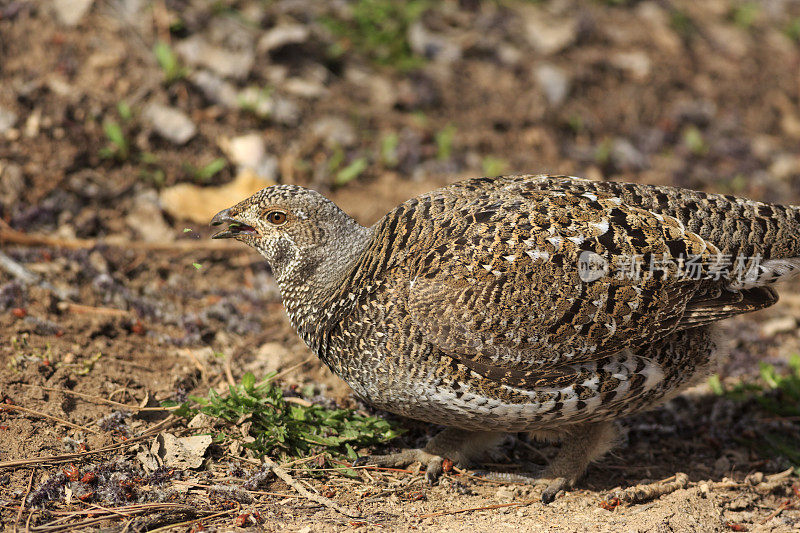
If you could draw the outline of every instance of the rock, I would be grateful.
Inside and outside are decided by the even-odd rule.
[[[319,139],[329,148],[353,146],[357,141],[357,135],[355,130],[349,122],[342,118],[334,116],[327,116],[319,119],[311,125],[311,131],[313,135]]]
[[[136,458],[147,473],[151,473],[158,469],[161,465],[160,459],[156,454],[140,445]]]
[[[505,485],[501,485],[503,486],[499,487],[494,496],[499,500],[504,501],[512,501],[515,497],[515,492],[513,486]]]
[[[206,225],[216,213],[250,196],[259,190],[270,185],[274,185],[274,181],[260,177],[250,170],[242,171],[232,182],[216,187],[201,187],[196,185],[183,183],[161,190],[160,201],[165,211],[177,219],[188,220]]]
[[[776,156],[769,168],[769,173],[776,178],[780,180],[787,180],[795,176],[800,175],[800,157],[793,154],[781,154]]]
[[[3,134],[10,129],[15,125],[18,119],[18,115],[14,112],[10,110],[0,106],[0,135]]]
[[[748,33],[744,30],[727,23],[714,23],[703,26],[706,33],[706,38],[711,40],[713,46],[729,58],[738,59],[742,59],[747,56],[752,48],[753,42]]]
[[[288,126],[294,126],[299,123],[301,116],[301,112],[300,108],[296,102],[288,98],[279,95],[274,97],[272,106],[271,117],[274,122]]]
[[[274,342],[269,342],[260,346],[254,359],[254,368],[248,368],[248,371],[257,371],[263,374],[277,371],[286,366],[288,361],[293,361],[293,357],[291,353],[282,343]]]
[[[768,320],[761,324],[761,334],[767,337],[771,337],[779,333],[783,333],[795,330],[797,326],[797,322],[795,318],[791,316],[785,316]]]
[[[181,145],[187,142],[196,134],[197,128],[188,116],[180,110],[172,107],[165,106],[160,104],[152,103],[147,106],[143,115],[146,120],[150,122],[153,127],[158,134],[168,140],[176,144]]]
[[[22,167],[14,163],[0,161],[0,206],[5,206],[9,209],[13,206],[18,205],[25,189],[25,183]],[[4,213],[6,215],[11,215],[11,210]]]
[[[241,171],[248,169],[254,172],[258,175],[269,180],[274,181],[277,176],[277,172],[278,162],[276,157],[266,153],[266,149],[262,136],[256,133],[246,135],[237,137],[229,140],[225,138],[219,143],[231,160],[238,165]]]
[[[550,55],[560,52],[572,44],[577,39],[577,20],[573,18],[565,19],[551,16],[535,6],[528,6],[520,11],[523,16],[527,40],[536,51],[544,55]]]
[[[159,242],[170,241],[174,239],[172,229],[165,221],[158,203],[158,196],[154,190],[148,190],[135,197],[132,207],[125,219],[127,226],[143,240],[147,242]]]
[[[198,413],[188,422],[187,427],[192,429],[201,428],[210,428],[214,426],[216,419],[207,415],[202,413]]]
[[[257,133],[253,133],[229,139],[225,139],[220,143],[231,160],[238,165],[251,168],[255,168],[264,156],[266,152],[265,144],[261,135]]]
[[[523,58],[523,53],[516,47],[507,43],[501,42],[496,46],[495,51],[498,58],[504,65],[511,66],[515,66],[521,62]]]
[[[161,461],[166,467],[183,469],[190,468],[198,468],[202,465],[204,455],[212,441],[211,435],[203,435],[178,438],[171,434],[165,432],[158,435],[151,448],[151,452],[159,457]]]
[[[642,51],[635,51],[631,52],[619,52],[612,55],[609,62],[615,67],[626,72],[633,78],[638,81],[643,81],[647,79],[651,70],[651,63],[650,59],[646,53]]]
[[[670,55],[679,53],[683,46],[680,38],[671,27],[671,22],[669,13],[656,2],[648,1],[640,3],[636,10],[637,15],[646,23],[649,25],[648,32],[650,40],[666,54]]]
[[[462,49],[458,44],[440,34],[434,33],[428,30],[421,21],[416,21],[409,27],[408,34],[408,38],[409,44],[413,52],[421,56],[429,59],[447,64],[452,63],[460,59],[462,55]]]
[[[296,96],[307,98],[318,98],[327,94],[328,90],[322,83],[316,80],[295,77],[287,79],[282,85],[282,88],[287,92]]]
[[[613,143],[610,155],[612,161],[617,168],[629,170],[640,170],[648,167],[649,163],[647,157],[642,154],[629,140],[622,138],[616,138]]]
[[[397,92],[393,83],[384,76],[373,74],[367,70],[356,66],[349,66],[345,71],[345,77],[347,81],[358,87],[365,89],[368,94],[370,102],[376,106],[387,110],[392,108],[397,100]]]
[[[175,51],[187,64],[206,67],[222,77],[241,79],[247,77],[254,63],[254,54],[252,50],[243,49],[236,51],[214,45],[208,42],[200,35],[195,35],[175,44]]]
[[[251,112],[257,116],[264,118],[269,117],[273,113],[275,105],[273,99],[268,92],[261,88],[252,86],[244,89],[237,94],[237,105],[243,109]]]
[[[33,112],[29,114],[25,122],[23,130],[26,137],[32,138],[38,136],[40,131],[41,121],[41,109],[36,108]]]
[[[258,42],[257,49],[260,52],[267,52],[291,44],[299,44],[307,41],[310,34],[308,26],[300,24],[282,24],[269,30],[262,35]]]
[[[236,87],[215,74],[206,70],[199,70],[194,72],[189,76],[189,80],[202,91],[205,96],[211,101],[230,109],[234,109],[238,107],[239,101]]]
[[[71,27],[77,25],[93,4],[93,0],[52,0],[52,5],[55,11],[56,15],[60,22],[66,26]]]
[[[554,107],[558,106],[563,103],[567,96],[570,88],[570,82],[565,71],[549,63],[545,63],[537,66],[534,72],[537,81],[550,105]]]

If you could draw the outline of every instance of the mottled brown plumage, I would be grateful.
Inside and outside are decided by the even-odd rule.
[[[709,373],[716,344],[709,325],[721,319],[769,306],[778,299],[772,284],[793,275],[800,266],[800,213],[799,209],[682,189],[544,176],[511,176],[468,180],[416,197],[398,206],[371,228],[363,228],[317,192],[287,185],[268,188],[216,216],[213,223],[233,223],[217,237],[234,237],[258,249],[272,265],[290,321],[307,344],[365,400],[388,411],[450,427],[422,449],[372,459],[385,465],[421,459],[435,474],[444,455],[465,464],[506,432],[528,431],[544,438],[560,438],[565,444],[543,476],[557,479],[544,492],[545,501],[578,478],[591,460],[606,452],[616,439],[611,420],[658,404]]]

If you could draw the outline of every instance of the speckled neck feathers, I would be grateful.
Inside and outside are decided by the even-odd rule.
[[[273,255],[271,263],[281,294],[282,300],[292,324],[309,345],[315,344],[311,335],[316,332],[317,326],[326,318],[326,304],[332,295],[342,284],[346,276],[369,243],[373,230],[362,226],[331,203],[331,208],[319,222],[314,241],[302,246],[287,239],[278,243],[277,255]]]

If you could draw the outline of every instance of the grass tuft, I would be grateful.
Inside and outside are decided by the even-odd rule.
[[[351,4],[351,16],[347,19],[332,17],[325,18],[323,22],[339,39],[331,54],[340,55],[348,50],[353,49],[367,56],[376,63],[405,71],[418,67],[424,63],[424,59],[414,54],[408,40],[408,29],[431,5],[429,0],[411,0],[404,2],[393,0],[358,0]]]
[[[387,420],[361,414],[349,409],[330,409],[314,404],[308,406],[287,401],[282,391],[272,380],[276,373],[269,374],[263,382],[257,384],[253,373],[246,373],[240,383],[229,387],[228,395],[221,395],[212,390],[207,398],[191,397],[174,413],[185,418],[191,418],[200,413],[219,420],[227,427],[215,436],[217,443],[225,445],[239,440],[243,447],[251,450],[258,456],[279,454],[285,457],[301,457],[326,452],[334,456],[345,456],[352,460],[357,457],[356,448],[388,442],[400,434],[400,430],[396,428]],[[241,428],[247,428],[245,437]]]
[[[796,422],[800,417],[800,355],[793,355],[789,360],[790,373],[780,375],[774,366],[764,363],[760,363],[760,383],[745,383],[741,382],[729,387],[721,383],[718,376],[712,376],[708,383],[715,394],[737,401],[753,401],[763,410],[772,415],[775,420],[782,420],[796,428]],[[800,475],[800,447],[797,443],[796,435],[787,434],[785,425],[781,431],[765,431],[748,437],[743,436],[735,439],[766,457],[783,456],[793,465],[796,474]]]

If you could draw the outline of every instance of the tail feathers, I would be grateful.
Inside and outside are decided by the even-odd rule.
[[[753,261],[745,274],[729,283],[729,288],[733,290],[740,290],[766,286],[790,280],[800,274],[800,257],[795,258],[777,259],[771,259],[761,262]]]

